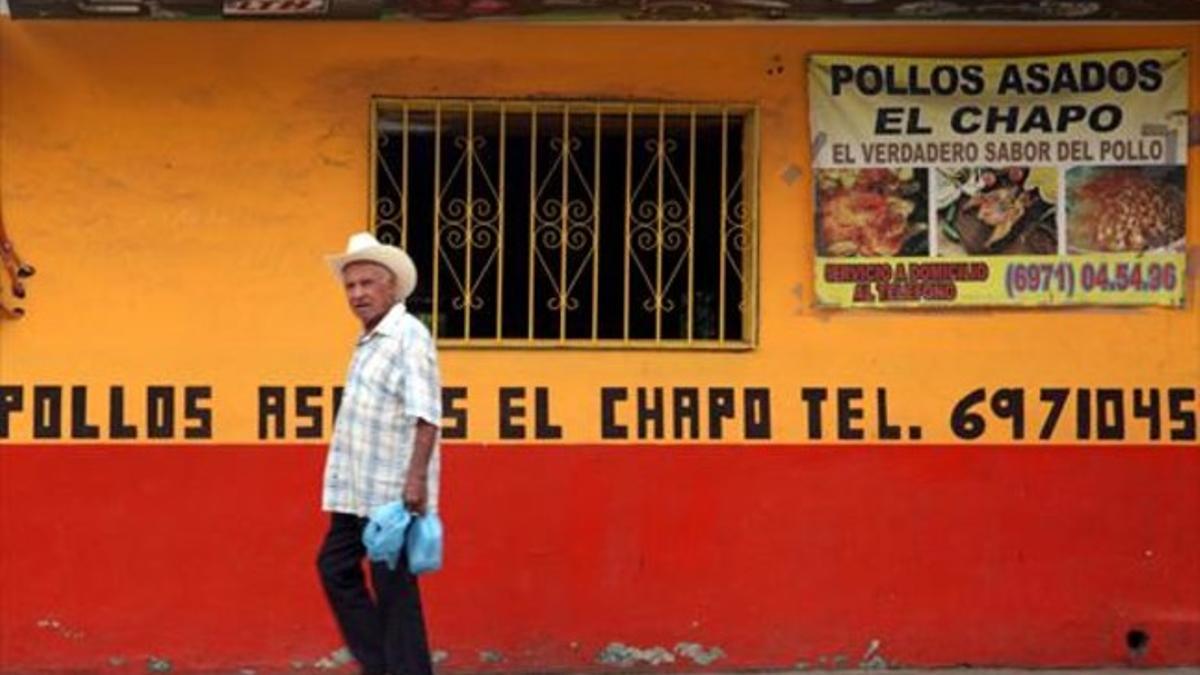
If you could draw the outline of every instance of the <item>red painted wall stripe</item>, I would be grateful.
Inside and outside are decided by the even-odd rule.
[[[899,665],[1000,664],[1036,666],[1121,664],[1131,659],[1125,637],[1134,628],[1151,637],[1140,664],[1200,664],[1200,446],[602,446],[453,446],[445,448],[443,513],[448,529],[447,567],[423,583],[433,641],[451,671],[601,668],[596,657],[612,642],[644,648],[693,642],[725,653],[710,669],[830,664],[857,666],[875,639],[882,659]],[[175,668],[289,667],[319,659],[341,645],[318,588],[313,558],[326,522],[318,504],[324,448],[316,445],[9,445],[0,450],[0,668],[109,668],[113,662],[143,671],[148,657],[168,658]],[[673,668],[701,667],[678,653]]]

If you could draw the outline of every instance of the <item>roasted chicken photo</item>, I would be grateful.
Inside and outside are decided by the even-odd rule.
[[[984,167],[980,168],[938,169],[936,178],[939,227],[939,255],[1056,254],[1058,243],[1056,219],[1057,181],[1056,169],[1048,167],[1012,167],[1000,168]]]

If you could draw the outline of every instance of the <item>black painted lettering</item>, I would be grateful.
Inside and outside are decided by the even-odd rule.
[[[659,387],[653,387],[653,403],[648,402],[647,389],[641,386],[637,390],[637,415],[638,439],[648,438],[648,427],[653,425],[654,439],[662,439],[664,435],[664,402],[663,389]]]
[[[9,417],[12,412],[19,412],[23,410],[24,394],[23,388],[19,386],[0,386],[0,439],[7,439],[10,435]]]
[[[881,387],[877,389],[877,405],[879,438],[883,440],[899,440],[902,436],[902,430],[900,426],[889,423],[888,411],[887,390]]]
[[[673,427],[675,439],[685,438],[684,426],[686,422],[688,429],[686,437],[690,439],[698,439],[700,418],[699,392],[698,388],[675,388],[672,395],[673,401]]]
[[[1121,389],[1111,388],[1101,388],[1096,391],[1097,435],[1098,440],[1123,440],[1126,434],[1125,427],[1124,393]]]
[[[124,386],[110,386],[109,393],[109,439],[135,439],[138,435],[138,429],[136,425],[127,424],[125,417]]]
[[[862,440],[865,435],[862,428],[854,426],[854,421],[863,419],[864,411],[861,405],[855,405],[863,399],[863,388],[837,388],[838,418],[838,440]]]
[[[286,417],[286,388],[278,386],[259,386],[258,423],[258,439],[277,439],[284,438],[285,434],[284,430]]]
[[[1188,405],[1196,400],[1196,390],[1185,388],[1172,388],[1167,391],[1169,416],[1173,424],[1170,431],[1170,438],[1174,441],[1195,441],[1197,437],[1196,413],[1193,406]]]
[[[1158,389],[1143,389],[1139,388],[1134,390],[1133,395],[1132,413],[1135,418],[1146,419],[1148,426],[1148,434],[1149,440],[1161,440],[1161,405],[1160,393]]]
[[[709,419],[708,438],[713,439],[723,439],[723,420],[734,418],[734,390],[730,388],[709,388],[709,403],[708,407]]]
[[[323,409],[319,403],[314,403],[310,400],[315,398],[319,401],[324,390],[319,386],[297,386],[295,390],[295,411],[298,423],[301,419],[309,419],[309,424],[303,426],[296,424],[296,438],[301,439],[320,439],[323,435]]]
[[[959,438],[965,440],[975,440],[984,434],[986,430],[986,421],[984,417],[973,409],[987,399],[986,390],[981,387],[970,392],[959,401],[952,410],[950,424],[952,432]]]
[[[628,426],[617,424],[616,420],[617,416],[616,407],[617,402],[628,400],[628,389],[623,387],[602,387],[601,392],[601,434],[603,439],[628,439]]]
[[[211,439],[213,434],[212,409],[202,404],[211,399],[212,395],[212,386],[189,386],[184,388],[184,416],[187,421],[194,424],[185,425],[184,434],[185,439]]]
[[[62,438],[62,390],[61,386],[39,385],[33,388],[33,409],[34,413],[33,426],[33,438],[43,439]]]
[[[1051,407],[1044,422],[1039,435],[1040,440],[1051,440],[1058,422],[1061,417],[1070,394],[1070,390],[1063,388],[1041,389],[1040,401],[1050,403]]]
[[[801,399],[806,403],[808,423],[808,440],[821,440],[823,436],[822,423],[823,405],[828,399],[828,392],[826,388],[806,387],[801,389]]]
[[[499,392],[499,422],[500,426],[499,433],[501,439],[510,440],[525,438],[525,425],[521,422],[525,414],[525,405],[520,405],[524,400],[526,390],[522,387],[500,387]]]
[[[1076,439],[1091,439],[1092,414],[1091,393],[1090,389],[1085,389],[1081,388],[1076,390]]]
[[[1012,420],[1012,439],[1021,440],[1025,438],[1025,391],[1021,388],[1001,388],[994,392],[991,399],[991,408],[998,418]]]
[[[155,439],[170,439],[174,437],[174,425],[175,403],[174,388],[170,386],[149,386],[147,390],[147,437]]]
[[[549,390],[545,387],[536,387],[534,391],[535,395],[535,439],[561,439],[563,435],[562,426],[551,423],[550,416]]]
[[[71,388],[71,408],[72,424],[71,437],[75,439],[99,439],[99,427],[88,422],[87,415],[87,386],[77,385]]]
[[[443,425],[441,431],[441,438],[446,439],[466,439],[468,432],[468,408],[456,404],[467,401],[468,387],[443,387],[442,392]],[[446,420],[450,420],[450,424],[446,424]]]
[[[744,392],[745,408],[744,412],[745,438],[757,440],[769,440],[772,436],[770,390],[766,388],[747,388]]]

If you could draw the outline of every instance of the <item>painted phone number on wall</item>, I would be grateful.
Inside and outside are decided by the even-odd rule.
[[[950,429],[957,439],[968,441],[979,439],[992,429],[1014,440],[1022,440],[1034,434],[1041,440],[1052,440],[1060,426],[1065,425],[1074,440],[1122,441],[1131,436],[1152,440],[1197,441],[1196,388],[1050,388],[1030,389],[1018,388],[979,389],[967,393],[955,404],[949,416]]]

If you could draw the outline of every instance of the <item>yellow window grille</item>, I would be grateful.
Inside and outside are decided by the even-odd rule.
[[[372,226],[380,240],[405,247],[416,262],[422,279],[408,306],[427,323],[442,347],[539,347],[747,349],[756,342],[758,111],[751,105],[529,100],[418,100],[382,98],[373,100]]]

